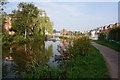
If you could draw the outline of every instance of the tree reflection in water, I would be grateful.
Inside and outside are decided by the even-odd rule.
[[[17,76],[15,75],[21,72],[31,71],[31,67],[42,67],[46,66],[53,67],[57,67],[61,61],[56,61],[56,57],[58,57],[62,55],[58,50],[57,51],[58,45],[59,45],[63,47],[67,47],[68,45],[69,44],[70,44],[68,40],[62,40],[60,41],[55,41],[57,42],[49,41],[45,41],[47,42],[42,41],[38,42],[31,42],[27,44],[14,44],[7,46],[4,45],[3,48],[3,65],[4,63],[3,68],[3,77],[9,77],[13,78]],[[21,77],[19,76],[18,76],[16,77]]]
[[[41,42],[31,42],[28,44],[14,44],[8,47],[7,46],[3,46],[3,77],[8,77],[12,78],[15,77],[16,73],[14,72],[23,72],[29,69],[31,65],[32,66],[48,66],[48,61],[49,63],[50,58],[52,55],[53,54],[52,49],[52,45],[48,46],[48,49],[45,49],[45,45],[44,41],[39,41]],[[9,58],[10,56],[12,59],[11,61]],[[13,75],[9,75],[10,72]],[[7,69],[10,68],[9,70]]]

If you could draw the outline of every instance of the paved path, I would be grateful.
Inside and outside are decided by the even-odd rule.
[[[111,78],[118,78],[118,54],[120,54],[120,53],[114,50],[107,47],[101,45],[94,42],[91,42],[93,46],[95,46],[98,50],[99,48],[99,50],[103,56],[107,64],[107,65]]]

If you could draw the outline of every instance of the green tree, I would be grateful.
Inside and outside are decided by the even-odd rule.
[[[113,40],[120,41],[120,27],[116,27],[110,30],[108,35],[108,39]]]
[[[98,37],[99,40],[105,40],[106,38],[106,33],[100,33]]]
[[[48,16],[47,16],[45,11],[37,8],[38,7],[33,6],[35,5],[31,3],[20,3],[18,6],[18,10],[13,10],[13,21],[12,19],[13,30],[14,30],[20,35],[24,35],[25,37],[25,38],[30,35],[33,35],[34,38],[38,38],[42,37],[43,38],[45,34],[45,29],[47,28],[47,24],[49,24],[49,20],[50,20]]]
[[[49,20],[48,20],[46,28],[46,32],[47,30],[49,34],[52,34],[53,32],[53,22],[52,22]]]
[[[32,4],[30,3],[26,4],[28,3],[20,3],[18,6],[18,10],[13,10],[14,15],[12,16],[14,16],[13,19],[13,28],[17,31],[19,35],[24,34],[25,35],[25,39],[28,34],[29,34],[35,23],[35,19],[39,16],[39,9]]]
[[[6,13],[4,12],[5,6],[8,2],[6,1],[8,0],[0,0],[0,44],[3,38],[1,37],[6,36],[5,37],[7,36],[6,32],[2,34],[2,30],[5,23],[5,21]],[[8,39],[4,39],[6,40]],[[2,36],[2,35],[3,35],[4,36]],[[6,41],[6,42],[7,42],[8,41]]]
[[[5,12],[2,11],[4,11],[6,3],[7,4],[8,3],[7,0],[0,0],[0,14]]]

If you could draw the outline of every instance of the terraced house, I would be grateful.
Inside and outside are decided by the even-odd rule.
[[[90,39],[97,40],[98,39],[98,35],[101,33],[103,33],[107,36],[105,37],[108,38],[108,34],[111,29],[113,28],[120,27],[120,23],[114,23],[116,24],[112,24],[106,25],[102,27],[100,27],[96,29],[90,30],[90,35],[91,33]]]

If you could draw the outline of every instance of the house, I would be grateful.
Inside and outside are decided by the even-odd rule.
[[[107,30],[111,30],[114,26],[114,24],[111,24],[107,26]]]
[[[99,39],[98,38],[99,33],[105,33],[106,35],[106,39],[107,37],[109,32],[112,28],[116,27],[120,27],[120,23],[116,23],[114,24],[106,25],[102,27],[96,28],[98,29],[91,30],[88,32],[92,35],[90,35],[90,39],[95,40]]]
[[[64,29],[63,29],[60,31],[61,35],[72,35],[73,33],[74,32]]]
[[[2,24],[2,28],[3,32],[5,30],[9,31],[12,27],[11,24],[11,17],[7,16],[5,17],[5,21],[3,25]]]
[[[120,23],[115,23],[114,26],[119,27],[120,27]]]
[[[61,35],[67,35],[67,32],[69,32],[65,29],[61,29],[63,30],[60,30]]]
[[[5,20],[3,24],[2,25],[2,31],[5,32],[3,31],[8,31],[9,36],[10,35],[14,35],[16,33],[14,31],[10,31],[11,27],[12,29],[11,21],[11,17],[9,16],[5,16]]]
[[[89,38],[93,40],[98,40],[98,36],[97,31],[99,30],[95,29],[93,30],[91,30],[90,33],[91,34]]]
[[[116,24],[111,24],[107,26],[107,25],[103,27],[104,28],[100,31],[103,32],[107,32],[113,28],[116,27],[120,27],[120,23],[114,23]]]
[[[74,33],[72,31],[67,31],[69,32],[66,34],[71,35]]]

